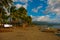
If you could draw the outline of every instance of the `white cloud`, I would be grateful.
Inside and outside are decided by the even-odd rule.
[[[29,16],[34,17],[32,15]]]
[[[18,2],[27,3],[28,1],[33,2],[33,0],[13,0],[13,2]]]
[[[53,13],[51,14],[56,13],[56,17],[54,19],[50,19],[49,23],[50,22],[55,22],[56,24],[56,22],[60,23],[60,18],[59,20],[60,16],[60,0],[48,0],[48,6],[44,13],[48,13],[51,12]]]
[[[49,21],[50,20],[48,15],[44,16],[41,16],[37,18],[37,21]]]
[[[28,3],[24,4],[26,5],[23,5],[24,8],[27,9]]]
[[[18,8],[19,8],[23,6],[26,10],[27,8],[27,4],[23,5],[21,4],[17,4],[15,5],[17,9]]]
[[[42,9],[42,6],[38,6],[37,8],[33,8],[32,11],[36,13],[38,12],[41,7]]]
[[[13,0],[13,2],[19,2],[24,3],[24,5],[20,4],[16,4],[17,9],[18,8],[22,6],[27,9],[28,3],[28,1],[32,2],[32,0]]]
[[[58,21],[58,18],[54,19],[51,19],[49,15],[43,16],[32,16],[31,14],[32,20],[33,21],[39,21],[44,22],[55,23],[60,23],[60,18]]]
[[[25,3],[29,2],[27,1],[29,0],[20,0],[20,2]]]
[[[39,11],[35,8],[33,9],[32,10],[32,11],[37,13]]]
[[[24,5],[20,4],[19,4],[14,5],[18,8],[22,6],[26,9],[27,9],[28,4],[28,0],[12,0],[15,2],[19,2],[24,3]]]
[[[35,16],[31,15],[32,19],[32,21],[39,21],[44,22],[55,23],[60,23],[60,19],[58,18],[51,19],[49,15],[41,16]],[[59,20],[58,21],[58,19],[59,19]]]
[[[55,13],[60,14],[60,0],[48,0],[48,6],[51,7],[47,9],[49,9],[49,11],[53,12],[57,12]]]
[[[20,4],[16,4],[16,7],[19,8],[23,5]]]
[[[56,13],[57,16],[60,15],[60,0],[48,0],[48,6],[46,10],[45,9],[45,13],[53,12]]]
[[[48,0],[48,6],[44,13],[47,13],[52,12],[56,13],[56,18],[52,19],[51,19],[49,15],[43,16],[38,16],[36,17],[37,16],[32,16],[31,14],[32,20],[33,21],[41,21],[54,22],[60,22],[60,18],[59,20],[60,16],[60,0]],[[26,9],[28,5],[28,2],[27,4],[28,0],[14,0],[15,2],[19,1],[23,3],[25,3],[25,5],[23,5]],[[38,12],[41,7],[42,9],[42,6],[38,6],[37,8],[33,8],[32,11],[37,13]],[[22,4],[17,4],[16,7],[18,8],[22,6]],[[31,1],[33,0],[29,0]]]
[[[43,16],[32,16],[31,14],[32,20],[33,21],[47,21],[45,22],[50,21],[49,15]]]
[[[18,2],[18,0],[13,0],[13,2]]]

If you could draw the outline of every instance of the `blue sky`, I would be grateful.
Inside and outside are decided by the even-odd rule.
[[[38,1],[36,0],[30,0],[32,1],[28,1],[27,12],[28,10],[28,15],[39,16],[46,15],[41,11],[44,11],[46,8],[47,4],[47,0],[41,0],[43,1],[39,0]],[[14,3],[17,4],[22,4],[23,5],[27,3],[23,3],[19,1],[18,1]]]
[[[46,4],[47,0],[45,0],[46,2],[38,0],[39,1],[35,0],[32,2],[27,3],[29,4],[27,11],[28,9],[28,15],[39,16],[45,15],[44,14],[42,11],[44,11],[46,9],[47,3]]]
[[[32,21],[42,21],[49,22],[60,23],[60,18],[59,20],[60,16],[60,0],[13,0],[16,7],[18,8],[22,6],[25,7],[28,12],[27,12],[29,17],[30,15],[32,17]]]

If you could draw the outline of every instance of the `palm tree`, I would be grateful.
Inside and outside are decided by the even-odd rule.
[[[0,16],[1,14],[0,19],[0,23],[4,23],[2,24],[7,23],[9,22],[7,21],[9,16],[5,15],[8,14],[10,12],[10,8],[9,10],[7,9],[11,7],[13,1],[11,0],[0,0]],[[1,8],[2,8],[2,9],[1,10]]]
[[[10,15],[10,9],[13,3],[13,1],[11,0],[0,0],[0,5],[3,9],[4,7],[4,9],[8,16],[8,12]],[[8,9],[9,9],[9,10],[8,11]]]

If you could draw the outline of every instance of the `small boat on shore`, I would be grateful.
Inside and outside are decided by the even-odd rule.
[[[12,27],[12,25],[10,24],[4,24],[4,27]]]

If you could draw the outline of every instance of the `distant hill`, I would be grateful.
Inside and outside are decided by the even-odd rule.
[[[34,21],[31,23],[38,25],[60,25],[60,23],[54,23],[44,22],[38,21]]]

